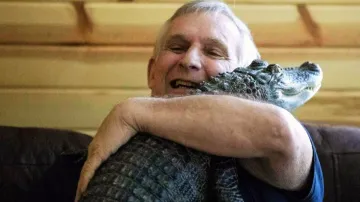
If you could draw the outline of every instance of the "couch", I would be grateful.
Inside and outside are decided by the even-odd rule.
[[[73,201],[81,167],[85,160],[86,149],[92,138],[84,134],[72,131],[46,128],[33,128],[0,126],[0,202],[33,201]],[[325,184],[325,202],[360,202],[360,128],[348,126],[304,123],[305,128],[306,127],[313,139],[319,156],[323,171]]]

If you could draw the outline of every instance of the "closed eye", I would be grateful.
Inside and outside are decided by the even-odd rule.
[[[218,57],[222,57],[222,54],[217,51],[213,50],[210,50],[206,51],[208,55]]]
[[[224,60],[224,59],[228,60],[228,50],[226,46],[218,40],[214,39],[207,39],[209,40],[205,40],[204,52],[211,57],[215,58],[216,59],[220,59]]]
[[[185,52],[186,52],[190,45],[189,41],[182,35],[177,34],[175,35],[170,37],[166,42],[165,49],[175,53],[178,54]]]
[[[216,50],[208,50],[207,49],[206,54],[215,59],[226,60],[228,60],[228,57],[221,52],[222,51]]]
[[[186,51],[186,48],[181,46],[172,46],[166,49],[170,50],[170,51],[175,53],[178,54],[182,53]]]

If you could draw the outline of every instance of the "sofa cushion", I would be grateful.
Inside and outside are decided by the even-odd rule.
[[[360,134],[360,128],[356,127],[345,126],[337,125],[338,126],[323,124],[312,124],[306,123],[305,126],[312,137],[318,154],[323,171],[325,187],[325,191],[324,202],[341,202],[345,201],[349,202],[354,201],[358,202],[360,199]]]
[[[0,201],[28,201],[30,196],[35,196],[35,193],[43,193],[37,196],[36,201],[46,201],[46,194],[50,194],[56,196],[58,193],[63,198],[56,198],[60,201],[68,201],[60,199],[73,198],[76,188],[76,183],[82,165],[85,158],[87,147],[92,138],[86,135],[71,131],[55,129],[15,127],[0,126]],[[42,196],[43,200],[38,196]]]

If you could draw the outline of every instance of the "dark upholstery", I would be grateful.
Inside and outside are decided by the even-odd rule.
[[[322,167],[324,176],[325,188],[325,195],[324,202],[360,202],[360,128],[356,127],[342,126],[318,125],[312,124],[305,124],[305,126],[312,137],[317,150]]]
[[[72,201],[75,195],[76,185],[81,167],[85,159],[84,156],[88,145],[91,140],[89,136],[70,131],[40,128],[27,128],[5,127],[0,127],[0,202],[33,201]]]
[[[81,167],[85,159],[87,145],[91,142],[91,137],[86,135],[70,131],[40,128],[30,128],[0,127],[0,202],[15,201],[73,201],[74,196]],[[325,202],[360,202],[360,128],[345,126],[334,126],[326,125],[304,124],[314,141],[321,163],[323,170],[325,182]]]

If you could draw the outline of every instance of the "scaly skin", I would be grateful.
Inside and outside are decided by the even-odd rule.
[[[223,201],[243,201],[237,174],[237,166],[234,158],[219,157],[185,147],[176,143],[144,133],[139,133],[102,164],[89,184],[87,191],[80,201],[84,202],[99,201],[204,201],[212,200]],[[230,73],[223,73],[201,84],[190,94],[229,94],[245,98],[274,104],[290,111],[302,105],[314,95],[320,87],[322,79],[322,72],[318,65],[306,62],[298,68],[283,68],[275,64],[268,65],[264,60],[254,60],[248,68],[238,68]]]

